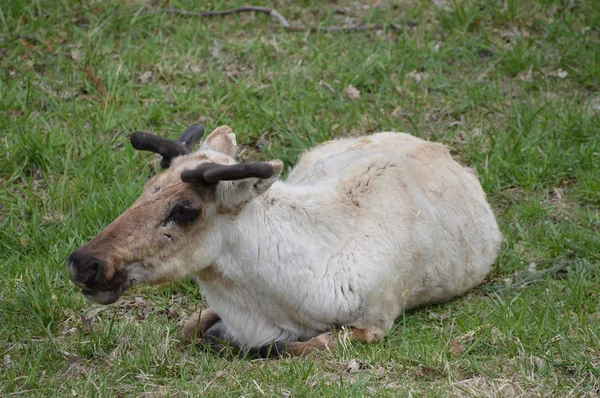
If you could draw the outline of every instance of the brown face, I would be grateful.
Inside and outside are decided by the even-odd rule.
[[[69,277],[77,286],[82,288],[82,293],[91,300],[103,304],[115,302],[123,292],[132,285],[143,282],[159,282],[157,272],[157,264],[170,258],[187,244],[189,235],[200,233],[206,199],[201,197],[209,191],[182,182],[177,171],[171,170],[150,179],[147,183],[140,198],[127,210],[107,227],[95,238],[71,254],[67,261],[67,269]]]
[[[210,251],[211,234],[207,227],[217,210],[246,203],[269,187],[281,172],[281,162],[235,164],[232,156],[235,151],[235,143],[231,138],[231,129],[225,126],[216,129],[207,139],[198,153],[189,155],[189,144],[198,141],[199,137],[189,139],[193,127],[185,131],[179,141],[171,141],[145,133],[136,134],[130,139],[135,148],[154,151],[163,155],[162,165],[168,169],[147,182],[139,199],[96,237],[72,253],[67,260],[67,270],[69,278],[90,301],[102,304],[114,303],[127,288],[140,283],[159,283],[184,278],[195,267],[208,266],[201,263],[211,256],[201,254]],[[219,196],[228,199],[220,201]]]

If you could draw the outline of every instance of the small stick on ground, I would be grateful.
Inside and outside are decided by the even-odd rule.
[[[244,6],[226,10],[199,12],[170,8],[166,8],[158,10],[151,10],[140,13],[142,15],[164,13],[182,16],[189,16],[203,18],[225,16],[238,13],[251,12],[263,13],[269,15],[278,21],[284,30],[294,32],[355,32],[371,30],[381,30],[387,27],[396,30],[401,30],[403,26],[396,24],[383,25],[377,24],[366,24],[362,23],[340,26],[313,26],[307,27],[294,25],[290,24],[288,20],[276,10],[264,7],[256,6]]]
[[[562,260],[554,261],[552,267],[535,272],[518,276],[508,284],[497,284],[484,287],[484,291],[488,293],[502,291],[522,287],[531,283],[543,280],[549,277],[557,277],[560,273],[565,272],[567,267],[577,262],[573,261],[570,261],[566,259],[560,259]]]

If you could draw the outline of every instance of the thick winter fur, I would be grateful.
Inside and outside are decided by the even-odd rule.
[[[215,187],[194,186],[181,182],[179,174],[206,161],[232,165],[235,146],[226,127],[221,127],[208,137],[198,152],[173,159],[170,169],[148,182],[140,199],[121,218],[126,219],[129,211],[139,220],[145,210],[149,221],[132,232],[131,227],[118,226],[119,218],[109,227],[113,241],[110,245],[99,237],[82,248],[113,265],[110,275],[131,274],[126,284],[166,282],[192,275],[196,277],[213,312],[219,315],[228,338],[245,347],[261,347],[271,343],[305,341],[336,327],[345,326],[361,330],[364,341],[379,340],[389,332],[395,319],[405,310],[428,304],[446,301],[462,294],[482,282],[497,256],[502,236],[475,174],[454,161],[444,146],[401,133],[380,133],[365,137],[343,139],[327,142],[304,154],[285,182],[276,180],[282,169],[280,161],[271,162],[276,172],[272,178],[222,182]],[[162,217],[178,196],[186,197],[201,209],[201,218],[185,228],[161,226]],[[118,239],[119,228],[129,231],[130,240]],[[116,250],[101,251],[125,241],[130,242]],[[102,302],[100,293],[88,294],[90,299]]]

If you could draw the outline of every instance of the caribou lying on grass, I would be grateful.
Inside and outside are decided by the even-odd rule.
[[[464,293],[484,280],[497,256],[502,236],[475,174],[454,161],[444,146],[401,133],[384,133],[327,142],[304,154],[285,182],[278,180],[283,168],[281,161],[238,163],[234,157],[236,150],[235,137],[228,126],[219,127],[206,138],[196,153],[191,150],[204,131],[201,126],[191,126],[177,142],[139,131],[130,137],[134,148],[161,153],[164,172],[148,180],[139,199],[95,238],[71,254],[66,264],[69,277],[89,300],[106,305],[116,301],[127,288],[140,283],[162,283],[195,276],[211,308],[193,316],[183,328],[187,335],[198,334],[216,346],[224,342],[239,347],[243,352],[261,356],[302,353],[308,350],[331,347],[336,338],[332,331],[343,327],[345,337],[365,342],[379,341],[390,331],[396,318],[405,310],[427,304],[444,302]]]

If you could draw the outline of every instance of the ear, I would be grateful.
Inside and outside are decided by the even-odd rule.
[[[215,129],[206,139],[201,145],[201,149],[207,149],[223,153],[229,156],[234,156],[237,148],[236,143],[235,135],[230,127],[226,126],[220,126]]]
[[[283,168],[283,164],[279,159],[268,162],[273,168],[273,173],[271,177],[267,178],[250,178],[234,181],[222,181],[217,184],[216,191],[216,198],[223,208],[230,209],[234,209],[244,205],[262,194],[269,189],[281,174]]]

